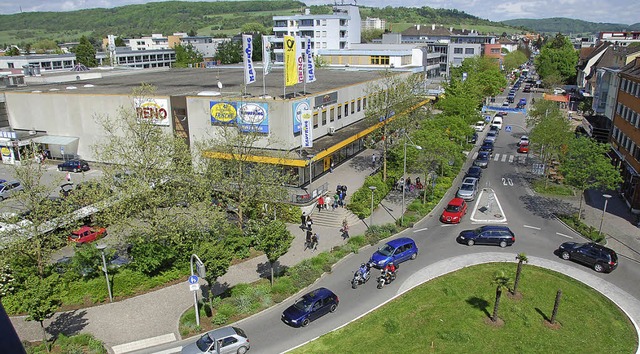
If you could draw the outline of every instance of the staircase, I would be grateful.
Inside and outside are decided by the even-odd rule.
[[[342,221],[346,218],[349,226],[352,226],[356,224],[361,222],[359,218],[354,214],[345,208],[339,207],[334,210],[330,207],[319,212],[316,206],[311,216],[314,222],[314,226],[322,226],[338,228],[342,228]]]

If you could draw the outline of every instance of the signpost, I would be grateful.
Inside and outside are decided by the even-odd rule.
[[[505,128],[505,132],[510,132],[512,131],[512,127],[511,125],[507,125]]]
[[[197,292],[200,288],[200,285],[198,283],[199,279],[198,274],[202,278],[206,278],[206,269],[204,264],[197,255],[193,254],[191,255],[190,264],[191,275],[188,280],[190,285],[189,287],[190,291],[193,291],[196,322],[196,326],[200,326],[199,312],[198,307],[197,296]],[[194,262],[195,260],[196,270],[198,275],[194,275]]]

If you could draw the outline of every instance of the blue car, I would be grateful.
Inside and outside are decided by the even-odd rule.
[[[386,243],[384,247],[378,249],[371,257],[369,261],[370,264],[377,268],[384,268],[389,263],[393,261],[396,265],[410,259],[415,259],[418,253],[418,249],[414,241],[409,238],[397,238],[399,239],[392,240]]]
[[[297,300],[282,313],[281,320],[287,324],[294,327],[305,327],[312,321],[330,312],[332,313],[336,310],[339,303],[339,297],[327,288],[318,288],[306,294]]]

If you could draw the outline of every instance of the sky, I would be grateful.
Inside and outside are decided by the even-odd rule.
[[[636,0],[492,0],[356,0],[358,5],[374,7],[392,6],[419,7],[426,6],[434,8],[441,8],[456,9],[481,18],[497,21],[519,18],[537,18],[564,17],[594,22],[632,24],[640,22],[640,9]],[[132,4],[137,4],[149,2],[142,0],[16,0],[0,2],[0,14],[9,14],[21,12],[50,11],[70,11],[95,7],[109,8]],[[334,2],[326,0],[301,0],[308,5],[320,5]],[[353,4],[354,0],[336,0],[337,3]]]

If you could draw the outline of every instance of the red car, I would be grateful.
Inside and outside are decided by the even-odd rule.
[[[528,153],[529,151],[529,143],[527,142],[521,142],[517,150],[518,153]]]
[[[85,225],[74,231],[72,233],[68,238],[68,241],[82,244],[83,243],[91,242],[106,235],[108,231],[102,227],[90,227]]]
[[[439,220],[444,223],[460,223],[462,216],[466,215],[467,209],[467,203],[461,198],[453,198],[448,204],[444,210]]]

